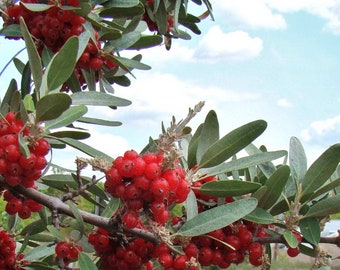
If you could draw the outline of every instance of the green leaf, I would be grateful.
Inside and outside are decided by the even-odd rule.
[[[312,194],[316,190],[320,187],[326,182],[336,169],[340,161],[340,142],[328,148],[310,167],[307,171],[302,181],[302,195]]]
[[[23,1],[22,5],[26,7],[29,10],[34,12],[38,12],[45,11],[51,8],[52,6],[53,5],[43,4],[33,3],[35,4],[25,3]]]
[[[49,136],[51,136],[57,138],[70,138],[78,140],[81,140],[86,139],[90,137],[90,133],[81,131],[67,130],[63,130],[65,131],[61,131],[50,133],[49,132]]]
[[[271,224],[276,222],[275,218],[269,213],[265,210],[261,208],[257,208],[249,214],[244,217],[244,219],[255,223],[258,224]]]
[[[137,42],[140,38],[141,37],[141,33],[136,31],[132,32],[131,32],[124,34],[118,39],[110,41],[110,46],[111,44],[114,48],[114,51],[117,52],[121,51],[131,46]]]
[[[82,117],[77,120],[79,122],[90,124],[94,124],[104,126],[118,126],[122,125],[122,123],[118,121],[112,121],[100,119],[87,117]]]
[[[264,209],[268,209],[272,207],[277,201],[280,197],[282,192],[288,181],[290,174],[290,170],[289,166],[285,165],[284,165],[280,167],[269,177],[264,186],[268,187],[267,188],[267,192],[265,197],[264,195],[260,200],[259,199],[258,206]]]
[[[307,160],[304,149],[301,143],[296,137],[292,137],[290,140],[289,153],[289,163],[291,170],[292,176],[299,181],[303,179],[307,170]]]
[[[204,153],[198,167],[203,168],[215,166],[223,162],[228,159],[248,145],[259,136],[263,133],[267,126],[266,122],[262,120],[256,120],[240,127],[232,131],[216,142]]]
[[[26,45],[28,56],[30,67],[32,74],[33,79],[35,86],[36,90],[40,88],[42,82],[43,72],[41,60],[35,44],[27,27],[23,18],[21,16],[20,21],[20,28]]]
[[[84,143],[78,141],[71,138],[58,138],[56,139],[74,148],[79,150],[84,153],[87,154],[92,157],[100,157],[105,159],[109,162],[113,162],[113,158],[106,154]]]
[[[327,198],[320,201],[311,206],[307,212],[302,218],[303,219],[311,217],[324,217],[328,215],[335,214],[340,212],[340,194],[339,194]]]
[[[205,194],[210,196],[223,197],[230,197],[239,196],[250,193],[254,192],[262,186],[258,183],[239,180],[222,180],[220,181],[214,181],[208,182],[202,185],[199,191]]]
[[[298,245],[299,244],[297,239],[293,233],[289,230],[286,230],[283,234],[283,236],[288,245],[292,248],[296,248]]]
[[[287,155],[287,151],[281,150],[282,151],[263,152],[254,154],[249,156],[243,157],[226,162],[214,167],[199,170],[200,174],[212,175],[216,175],[220,174],[239,170],[266,163],[267,162],[280,158]]]
[[[185,206],[187,218],[187,220],[189,220],[198,215],[198,210],[197,199],[193,191],[191,190],[188,195],[186,200],[184,204]]]
[[[195,236],[200,235],[225,227],[249,214],[255,209],[257,204],[257,200],[253,198],[244,199],[238,200],[228,204],[218,206],[206,211],[202,212],[189,220],[181,227],[175,235],[178,234],[184,236]]]
[[[211,110],[207,115],[203,124],[203,127],[198,141],[197,150],[197,161],[199,162],[206,151],[212,144],[219,140],[219,125],[217,115],[215,111]]]
[[[44,76],[46,78],[48,91],[56,89],[65,83],[70,76],[73,72],[77,61],[77,55],[78,51],[79,41],[77,37],[73,36],[67,40],[67,41],[59,51],[53,57],[46,69]],[[42,93],[42,91],[39,92]]]
[[[139,3],[139,4],[132,7],[111,7],[110,1],[108,1],[108,6],[103,8],[100,12],[99,16],[100,15],[102,17],[109,17],[117,19],[118,18],[123,18],[132,17],[136,16],[141,15],[144,13],[144,7],[142,3]]]
[[[21,96],[22,98],[26,96],[26,95],[30,93],[31,87],[31,72],[30,68],[29,63],[27,63],[24,68],[21,78]]]
[[[51,235],[58,239],[58,240],[65,241],[65,236],[57,229],[52,225],[47,225],[47,228]]]
[[[29,265],[25,265],[25,270],[55,270],[55,267],[50,266],[45,262],[31,261],[27,264]]]
[[[42,261],[42,259],[51,255],[55,254],[55,246],[51,246],[49,242],[48,244],[44,245],[38,246],[29,251],[25,256],[25,260],[30,261]]]
[[[116,213],[120,206],[120,200],[116,198],[110,198],[109,202],[104,209],[101,214],[102,217],[105,217],[110,218]]]
[[[2,101],[1,104],[0,114],[5,115],[8,111],[8,105],[10,104],[12,97],[14,94],[14,93],[18,91],[18,89],[16,80],[12,79],[6,91]]]
[[[19,133],[18,138],[20,148],[20,152],[22,153],[24,157],[29,157],[30,155],[30,151],[28,147],[28,143],[24,137],[21,133]]]
[[[91,91],[89,92],[77,92],[72,94],[71,96],[73,105],[85,105],[104,106],[127,106],[131,104],[131,101],[108,94],[100,92],[97,92]]]
[[[310,243],[316,246],[318,245],[320,241],[321,231],[319,222],[317,218],[308,218],[300,220],[299,225],[302,236]]]
[[[262,199],[262,197],[266,196],[267,188],[266,186],[261,186],[263,187],[260,187],[257,191],[252,194],[252,197],[256,198],[258,201]]]
[[[20,25],[16,24],[10,24],[0,30],[0,35],[3,36],[18,37],[22,37],[22,34],[20,29]]]
[[[80,232],[79,240],[85,232],[85,225],[82,217],[78,209],[73,202],[69,201],[68,204],[77,222],[79,232]]]
[[[45,122],[45,128],[48,129],[58,128],[67,126],[71,124],[75,121],[82,117],[88,110],[86,106],[84,105],[80,105],[78,106],[72,106],[62,113],[59,117],[52,120],[48,121]]]
[[[53,93],[55,94],[50,94],[45,96],[38,101],[36,107],[36,119],[39,123],[39,121],[43,121],[55,119],[58,117],[65,111],[69,108],[72,102],[70,96],[64,93]]]
[[[189,143],[188,150],[188,158],[187,156],[188,168],[190,169],[194,167],[194,166],[198,164],[197,159],[197,150],[199,138],[203,128],[203,124],[201,124],[197,129],[193,136],[192,137]]]
[[[152,35],[150,36],[141,36],[139,40],[138,40],[133,44],[129,47],[126,49],[131,50],[137,50],[149,48],[154,47],[160,45],[163,41],[163,37],[159,35]]]
[[[312,200],[329,192],[335,189],[336,188],[340,187],[340,178],[339,178],[332,181],[328,184],[323,186],[323,187],[319,189],[315,192],[313,194],[310,198],[310,200]]]
[[[134,60],[132,59],[121,57],[116,56],[111,59],[110,57],[111,61],[112,60],[117,64],[123,68],[126,69],[126,68],[131,69],[148,70],[149,70],[152,68],[148,65],[144,64],[139,61]]]
[[[85,270],[98,270],[97,266],[95,264],[86,253],[82,252],[79,253],[78,261],[80,269]]]
[[[44,220],[37,220],[32,222],[25,227],[24,227],[20,233],[20,235],[26,236],[31,235],[32,235],[43,232],[46,228],[46,224]]]

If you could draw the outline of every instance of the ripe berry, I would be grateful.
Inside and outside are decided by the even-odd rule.
[[[55,251],[58,257],[63,258],[67,258],[70,254],[70,247],[69,243],[62,241],[60,242],[58,242],[55,248]]]
[[[103,64],[103,60],[100,58],[97,57],[90,59],[89,63],[89,67],[90,69],[99,70],[102,68]]]
[[[291,257],[297,257],[295,256],[299,255],[300,251],[299,247],[295,247],[295,248],[288,247],[287,251],[287,255]]]

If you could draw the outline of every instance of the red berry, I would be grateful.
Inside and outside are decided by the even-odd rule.
[[[89,63],[89,67],[90,69],[99,70],[102,68],[103,64],[103,60],[101,58],[95,57],[91,59],[90,59]]]
[[[287,251],[287,255],[291,257],[297,257],[295,256],[299,255],[300,251],[299,247],[295,247],[295,248],[288,247]]]
[[[55,251],[58,257],[63,258],[67,258],[70,254],[70,247],[69,243],[62,241],[60,242],[58,242],[55,248]]]

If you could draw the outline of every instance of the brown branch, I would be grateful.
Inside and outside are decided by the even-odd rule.
[[[20,185],[14,187],[8,186],[4,178],[0,176],[0,186],[2,186],[23,195],[27,198],[31,199],[45,206],[51,210],[51,213],[55,211],[59,213],[64,214],[71,217],[74,217],[73,213],[70,207],[60,199],[43,193],[35,189],[31,188],[26,188]],[[111,233],[125,232],[137,236],[141,237],[145,239],[154,243],[158,243],[159,241],[156,236],[152,233],[146,230],[138,229],[133,229],[129,230],[121,227],[122,226],[117,226],[118,222],[115,218],[110,218],[99,216],[79,209],[79,212],[85,222],[92,225],[103,228]]]

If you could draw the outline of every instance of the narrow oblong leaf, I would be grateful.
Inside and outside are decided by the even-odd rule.
[[[267,188],[266,196],[264,196],[259,200],[258,205],[260,207],[264,209],[268,209],[272,207],[277,201],[279,199],[284,188],[285,187],[290,175],[290,170],[289,166],[285,165],[284,165],[280,167],[268,178],[264,186],[268,187]]]
[[[257,208],[249,214],[244,217],[244,219],[258,224],[270,224],[275,223],[276,220],[275,219],[272,215],[265,210],[261,208]]]
[[[77,222],[78,227],[80,234],[79,239],[81,238],[85,231],[85,227],[83,219],[78,209],[73,202],[69,201],[68,204]]]
[[[202,212],[189,220],[182,226],[176,234],[184,236],[195,236],[204,234],[212,231],[218,229],[222,228],[229,225],[234,222],[242,218],[253,211],[257,205],[257,200],[254,198],[248,198],[235,201],[231,203],[218,206],[206,211]]]
[[[285,240],[289,246],[289,247],[294,248],[296,248],[298,245],[299,244],[297,239],[294,234],[290,230],[286,230],[283,234],[283,236]]]
[[[86,106],[84,105],[80,105],[78,106],[72,106],[62,113],[59,117],[52,120],[48,121],[45,122],[45,128],[48,129],[58,128],[67,126],[71,124],[75,121],[82,117],[88,110]]]
[[[44,258],[53,254],[55,254],[55,246],[51,246],[50,243],[44,245],[38,246],[28,252],[25,256],[25,260],[30,261],[41,261],[43,257]]]
[[[98,270],[97,266],[95,264],[92,260],[86,253],[82,252],[79,253],[78,261],[80,269],[85,270]]]
[[[70,77],[74,70],[77,61],[77,57],[79,42],[78,37],[72,36],[74,37],[69,38],[60,50],[54,55],[46,69],[44,76],[46,76],[48,91],[56,89],[62,85]]]
[[[45,96],[38,101],[36,107],[36,117],[37,121],[42,121],[51,120],[56,118],[60,116],[63,112],[69,108],[72,102],[70,96],[64,93],[53,93],[55,94],[50,94]]]
[[[94,124],[104,126],[118,126],[122,125],[122,122],[116,121],[112,121],[101,119],[86,117],[82,117],[77,120],[79,122],[90,124]]]
[[[228,159],[248,145],[259,136],[263,133],[267,126],[267,123],[263,120],[256,120],[240,127],[232,131],[216,142],[210,147],[208,149],[203,155],[199,165],[200,168],[203,168],[215,166],[223,162]]]
[[[61,131],[50,133],[49,132],[49,136],[51,136],[59,138],[72,138],[77,140],[81,140],[86,139],[90,137],[90,133],[81,131],[67,130],[63,131]]]
[[[56,139],[70,146],[75,148],[92,157],[100,157],[105,159],[109,162],[113,162],[113,158],[106,154],[84,143],[83,143],[71,138],[58,138]]]
[[[203,128],[203,124],[201,124],[196,130],[194,134],[189,142],[188,149],[188,158],[187,156],[188,167],[189,169],[194,167],[198,163],[197,160],[197,151],[198,143],[201,132]]]
[[[127,106],[131,104],[131,101],[121,98],[114,96],[113,95],[101,92],[89,91],[91,92],[77,92],[72,94],[71,96],[73,105],[84,105],[103,106]]]
[[[317,218],[308,218],[300,220],[299,225],[302,236],[310,243],[316,246],[319,244],[321,235],[321,231],[319,222]]]
[[[103,217],[111,218],[116,212],[119,209],[120,205],[120,200],[116,198],[111,198],[109,202],[104,209],[101,214],[102,218]]]
[[[205,194],[210,196],[223,197],[230,197],[239,196],[250,193],[254,192],[262,186],[258,183],[239,180],[221,180],[219,181],[214,181],[208,182],[202,185],[199,191]]]
[[[329,197],[318,202],[311,206],[305,215],[302,217],[303,219],[311,217],[322,217],[340,212],[340,194]]]
[[[264,152],[254,154],[229,161],[216,166],[204,169],[201,169],[200,172],[207,175],[216,175],[220,174],[239,170],[262,164],[282,157],[286,155],[287,155],[287,151],[281,150],[280,151]]]
[[[211,145],[217,141],[218,141],[219,137],[219,125],[217,115],[215,111],[211,110],[207,115],[203,124],[203,127],[198,141],[197,150],[197,154],[196,152],[198,162],[200,161],[202,156]]]
[[[310,167],[307,171],[302,181],[302,195],[306,195],[312,193],[319,188],[326,182],[336,169],[339,164],[340,160],[340,142],[328,148]]]
[[[307,160],[305,152],[303,147],[301,143],[296,137],[292,137],[290,140],[289,151],[289,163],[291,170],[292,176],[298,180],[299,181],[303,178],[307,170]]]
[[[198,211],[197,200],[195,195],[193,191],[191,190],[189,193],[187,198],[185,202],[186,213],[187,215],[187,220],[189,220],[198,215]]]
[[[26,46],[28,55],[29,63],[33,79],[36,89],[39,89],[41,85],[43,74],[41,59],[38,52],[35,44],[25,22],[23,18],[21,16],[20,21],[20,26],[21,32],[25,41]]]

